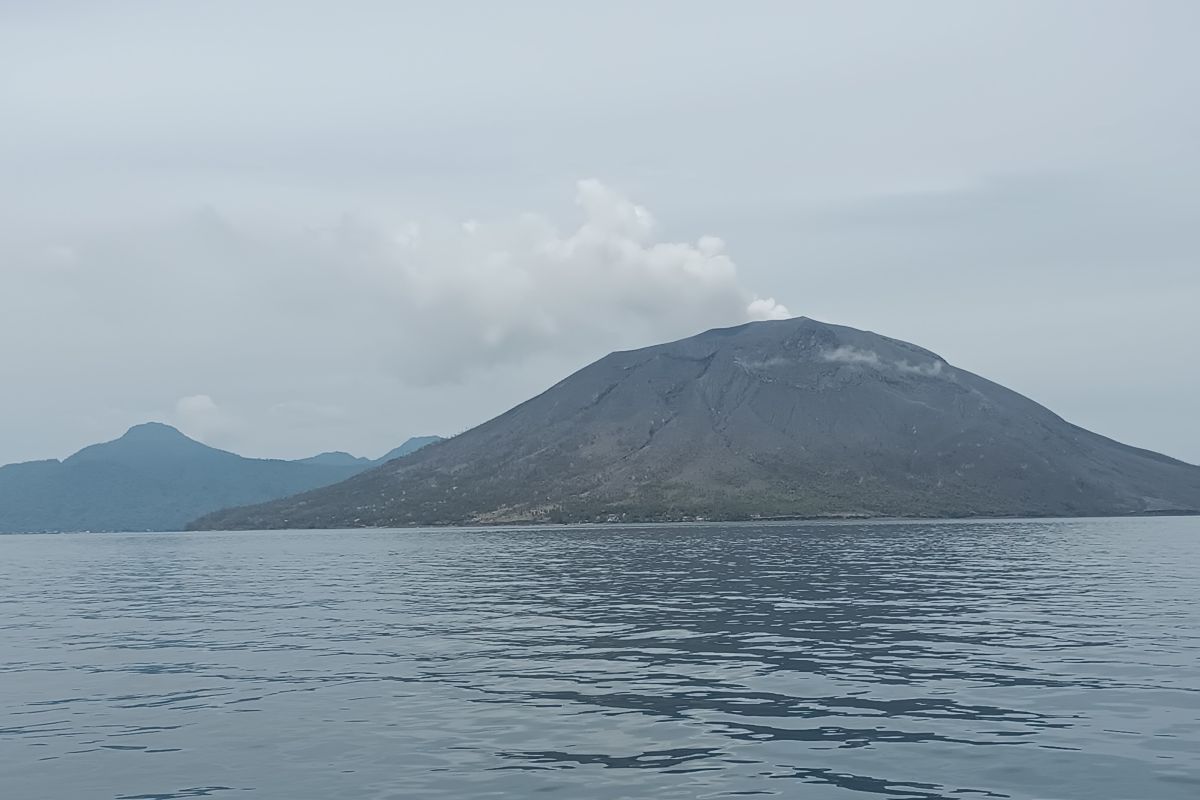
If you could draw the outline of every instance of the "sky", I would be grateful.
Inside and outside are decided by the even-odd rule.
[[[502,412],[611,350],[639,347],[749,320],[802,315],[900,337],[1033,398],[1073,422],[1119,440],[1200,464],[1200,47],[1200,5],[1193,2],[672,2],[73,2],[0,2],[0,463],[60,457],[147,420],[165,421],[208,443],[251,456],[292,458],[332,449],[376,457],[412,435],[458,433]]]

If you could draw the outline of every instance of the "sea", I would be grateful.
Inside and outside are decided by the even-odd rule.
[[[7,800],[239,798],[694,798],[771,797],[842,800],[1032,798],[1190,800],[1200,797],[1200,517],[1123,519],[798,523],[0,536],[0,796]]]

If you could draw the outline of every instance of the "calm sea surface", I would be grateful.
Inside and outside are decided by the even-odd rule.
[[[1130,798],[1200,798],[1200,518],[932,523],[709,525],[618,528],[0,536],[0,792],[5,800],[100,798],[704,798],[760,795],[803,798]]]

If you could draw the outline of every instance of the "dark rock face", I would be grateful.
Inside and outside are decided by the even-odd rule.
[[[179,530],[196,517],[225,507],[267,501],[340,481],[378,463],[341,453],[325,454],[300,461],[250,459],[194,441],[173,428],[158,422],[135,426],[119,439],[86,447],[62,462],[52,460],[0,466],[0,531],[44,531]]]
[[[673,343],[608,355],[512,410],[468,432],[330,487],[276,502],[209,515],[195,524],[204,528],[322,527],[556,520],[656,519],[850,515],[879,516],[1099,515],[1200,510],[1200,468],[1152,452],[1129,447],[1074,426],[1029,399],[947,363],[926,349],[875,334],[801,318],[714,330]]]

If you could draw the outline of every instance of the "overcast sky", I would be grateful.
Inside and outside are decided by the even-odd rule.
[[[0,2],[0,463],[63,456],[150,418],[172,423],[206,442],[253,456],[296,457],[334,448],[375,457],[412,435],[457,433],[503,411],[602,354],[752,319],[794,314],[861,327],[913,342],[1045,404],[1069,420],[1118,439],[1200,463],[1200,2],[980,2],[976,3],[430,2]]]

